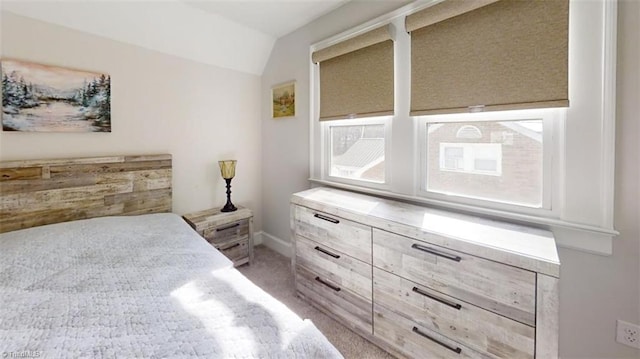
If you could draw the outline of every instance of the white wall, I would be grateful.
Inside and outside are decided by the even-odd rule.
[[[26,133],[0,132],[0,160],[97,156],[102,155],[168,153],[173,154],[173,211],[179,214],[223,205],[226,197],[224,184],[216,161],[223,159],[238,159],[237,175],[232,184],[233,202],[255,210],[257,231],[261,228],[260,131],[260,77],[191,61],[12,14],[2,11],[1,24],[1,52],[3,57],[111,74],[112,83],[112,133]]]
[[[615,342],[615,320],[620,319],[636,323],[640,323],[640,253],[638,171],[640,134],[638,120],[640,91],[638,87],[639,65],[638,45],[640,41],[640,1],[626,0],[620,3],[618,35],[618,83],[616,163],[616,184],[615,227],[622,234],[614,239],[612,256],[600,256],[563,248],[559,252],[562,265],[560,292],[560,353],[563,358],[639,358],[638,351]],[[263,92],[268,92],[271,85],[293,79],[297,80],[297,118],[282,120],[271,120],[269,98],[263,98],[262,106],[263,122],[262,140],[263,158],[263,229],[267,234],[289,242],[289,198],[291,193],[310,188],[307,178],[309,174],[309,45],[399,7],[405,3],[371,3],[352,2],[277,41],[262,78]]]

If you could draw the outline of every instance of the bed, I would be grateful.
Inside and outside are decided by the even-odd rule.
[[[194,232],[178,215],[170,213],[171,159],[166,155],[43,161],[0,162],[0,231],[0,269],[0,354],[26,357],[125,357],[282,358],[286,357],[341,358],[340,354],[310,321],[301,318],[239,273],[225,257]]]

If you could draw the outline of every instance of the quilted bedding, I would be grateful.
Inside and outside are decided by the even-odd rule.
[[[162,358],[198,357],[209,358],[279,358],[284,357],[325,358],[342,357],[310,321],[301,319],[281,303],[260,289],[234,269],[229,261],[201,238],[175,214],[155,214],[132,217],[106,217],[51,225],[0,234],[0,351],[5,357],[20,356],[61,358],[92,357],[122,358],[139,357]]]

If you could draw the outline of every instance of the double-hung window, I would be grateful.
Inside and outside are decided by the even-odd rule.
[[[311,179],[316,183],[335,186],[463,211],[549,226],[565,245],[610,254],[613,231],[613,182],[615,118],[615,2],[592,3],[574,0],[523,1],[513,0],[490,0],[468,1],[445,0],[426,3],[416,2],[311,46]]]
[[[381,188],[388,182],[386,161],[389,150],[389,139],[391,115],[394,111],[394,47],[389,26],[382,26],[313,53],[312,59],[317,65],[320,103],[318,116],[321,123],[322,135],[323,178],[336,182]]]
[[[326,177],[334,181],[349,183],[359,183],[369,186],[379,186],[387,183],[387,170],[385,164],[385,158],[389,152],[389,134],[391,117],[386,117],[339,121],[329,121],[323,124],[325,167]]]

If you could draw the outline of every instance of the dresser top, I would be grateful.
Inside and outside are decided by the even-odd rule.
[[[354,220],[363,219],[367,225],[385,230],[396,231],[400,234],[411,236],[426,233],[455,239],[456,241],[443,240],[439,245],[462,251],[469,251],[481,256],[557,277],[559,276],[559,260],[555,240],[550,231],[494,220],[429,208],[391,200],[325,187],[320,187],[293,194],[292,203],[339,215],[351,214],[367,216],[347,218]]]

